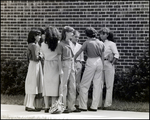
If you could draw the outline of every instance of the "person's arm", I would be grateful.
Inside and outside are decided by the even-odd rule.
[[[84,42],[82,46],[75,55],[74,57],[74,61],[76,61],[77,58],[81,53],[82,52],[85,50],[87,45],[86,46],[86,42]]]
[[[118,52],[116,44],[115,43],[111,45],[113,46],[111,47],[113,52],[114,56],[112,63],[113,66],[119,58],[119,52]]]
[[[60,80],[59,91],[59,96],[63,96],[63,82],[62,78],[63,72],[62,68],[61,55],[58,55],[58,59],[59,73]]]
[[[31,59],[35,61],[39,61],[40,59],[39,53],[39,49],[37,45],[35,44],[34,44],[30,46],[30,49],[32,54],[32,58]]]
[[[83,51],[81,47],[78,52],[75,54],[74,59],[76,62],[76,59],[81,53]]]
[[[62,57],[62,51],[63,49],[61,45],[59,43],[56,49],[58,54],[58,61],[59,75],[60,82],[59,89],[59,97],[63,96],[63,83],[62,76],[63,78],[62,74],[63,76],[62,63],[62,59],[61,61]]]

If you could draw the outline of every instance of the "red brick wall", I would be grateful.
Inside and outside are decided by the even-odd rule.
[[[117,69],[122,69],[127,68],[137,61],[137,60],[142,54],[146,49],[149,49],[149,1],[147,0],[120,1],[112,0],[108,1],[88,0],[77,0],[71,1],[61,0],[41,1],[43,0],[37,1],[13,1],[7,0],[9,1],[1,1],[1,60],[8,60],[11,58],[13,58],[21,60],[25,60],[25,54],[27,47],[27,36],[29,31],[31,27],[45,27],[49,25],[55,26],[61,31],[65,25],[69,25],[73,27],[81,33],[80,43],[83,43],[86,39],[84,32],[85,28],[91,26],[98,30],[102,27],[109,27],[113,31],[115,36],[116,42],[120,55],[120,59],[117,65]]]

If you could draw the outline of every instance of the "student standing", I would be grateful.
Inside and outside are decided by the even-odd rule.
[[[104,57],[104,81],[106,85],[106,98],[104,104],[104,108],[102,109],[106,109],[112,105],[112,99],[113,87],[114,81],[115,69],[115,65],[114,65],[116,61],[119,57],[119,53],[117,49],[116,44],[114,41],[113,37],[113,33],[112,32],[111,33],[109,28],[105,27],[106,28],[103,28],[99,31],[100,35],[100,39],[104,42],[105,46]],[[102,93],[100,99],[99,104],[99,108],[102,107]]]
[[[75,108],[76,92],[76,87],[75,76],[74,59],[73,60],[74,55],[73,51],[70,44],[71,44],[70,38],[71,39],[73,35],[74,28],[73,28],[69,26],[65,26],[62,30],[61,39],[60,43],[58,45],[58,53],[61,60],[61,63],[58,64],[61,64],[63,73],[62,78],[62,89],[63,97],[63,101],[65,108],[64,112],[62,113],[77,112],[81,112]]]
[[[44,64],[44,70],[43,87],[43,93],[45,105],[45,113],[48,113],[49,111],[50,106],[49,103],[50,97],[51,99],[51,105],[58,99],[59,93],[59,86],[60,82],[59,75],[58,57],[57,48],[58,42],[60,39],[60,33],[56,27],[55,27],[50,26],[46,28],[45,33],[45,41],[42,43],[41,48],[44,54],[44,59],[45,57]]]
[[[28,70],[25,82],[25,95],[26,93],[24,103],[25,107],[26,105],[25,110],[28,111],[39,111],[42,109],[38,109],[34,107],[34,103],[35,97],[37,94],[41,94],[42,93],[43,81],[43,74],[42,70],[41,61],[40,61],[43,57],[42,53],[41,52],[40,47],[38,43],[41,37],[41,32],[39,30],[35,29],[34,29],[30,31],[28,35],[28,40],[27,38],[28,46],[27,55],[29,62]]]
[[[102,83],[103,65],[103,58],[104,46],[103,42],[100,41],[96,38],[97,32],[93,27],[87,27],[85,31],[85,33],[88,38],[83,44],[81,48],[76,54],[74,58],[75,60],[82,51],[86,51],[88,59],[87,57],[87,59],[84,72],[82,78],[80,85],[79,98],[79,109],[82,111],[87,111],[87,109],[90,111],[97,111],[97,106],[98,108],[100,94],[98,93],[102,92],[102,87],[103,81]],[[91,108],[87,108],[88,95],[88,91],[92,81],[93,83],[93,90],[92,103],[90,107]]]
[[[76,94],[77,92],[76,105],[78,108],[79,104],[79,96],[78,98],[79,94],[79,85],[81,80],[82,66],[82,65],[84,61],[84,56],[83,51],[77,58],[75,64],[75,72],[76,86]],[[80,34],[76,29],[73,33],[73,36],[71,40],[72,41],[72,45],[71,43],[73,50],[73,52],[75,55],[78,51],[82,46],[82,45],[78,43],[80,35]]]
[[[44,101],[44,97],[43,99],[42,93],[35,96],[35,107],[39,109],[42,109],[43,107]],[[44,42],[45,38],[45,32],[43,28],[38,28],[38,31],[39,29],[41,33],[41,37],[38,43],[41,48],[41,44]],[[42,69],[43,69],[44,63],[44,59],[41,59]],[[42,70],[42,71],[43,71],[44,70]]]

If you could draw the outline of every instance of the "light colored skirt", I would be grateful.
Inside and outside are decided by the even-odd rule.
[[[44,63],[44,71],[43,86],[43,96],[58,96],[59,92],[59,83],[60,85],[59,76],[59,71],[58,64],[58,60],[45,60]]]
[[[42,93],[43,81],[43,75],[41,63],[40,61],[38,62],[32,61],[30,60],[28,68],[28,70],[25,82],[25,93],[28,94],[35,94]]]

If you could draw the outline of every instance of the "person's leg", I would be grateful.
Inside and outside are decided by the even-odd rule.
[[[67,99],[68,103],[68,110],[73,111],[77,108],[75,108],[76,92],[76,85],[75,76],[74,61],[72,61],[71,68],[71,70],[68,83],[68,101]]]
[[[99,103],[98,108],[98,109],[102,109],[103,103],[103,93],[104,81],[105,77],[104,79],[104,69],[102,72],[102,82],[101,87],[103,87],[99,89],[102,89],[100,93]]]
[[[82,64],[81,63],[77,63],[80,64],[81,64],[80,66],[81,66],[81,67],[79,67],[76,69],[76,76],[75,74],[76,82],[76,103],[75,103],[78,107],[79,103],[79,87],[81,80]]]
[[[112,97],[113,91],[114,77],[114,68],[112,65],[112,69],[108,70],[105,70],[105,75],[106,89],[106,97],[104,105],[104,107],[108,107],[112,105]]]
[[[49,96],[44,96],[45,109],[48,109],[49,107]]]
[[[97,62],[97,68],[95,72],[95,74],[93,80],[93,90],[92,103],[90,108],[96,110],[97,110],[99,102],[100,95],[102,94],[103,82],[102,76],[103,70],[103,68],[101,60],[100,60],[98,61]]]
[[[71,62],[69,61],[63,61],[62,66],[63,71],[62,80],[62,84],[61,82],[62,86],[63,96],[63,102],[66,109],[67,105],[67,101],[66,103],[67,97],[67,95],[68,91],[67,93],[68,89],[68,85],[67,87],[69,77],[71,70],[70,65],[71,67]]]
[[[35,94],[28,94],[27,102],[26,107],[34,109],[36,108],[34,106]]]
[[[93,61],[92,60],[88,58],[86,62],[85,70],[84,71],[80,85],[79,92],[79,108],[82,109],[87,110],[87,106],[88,96],[88,91],[91,84],[91,82],[93,78],[95,71],[95,66],[93,65]]]
[[[52,96],[51,99],[51,104],[53,105],[58,99],[58,97],[54,96]]]

